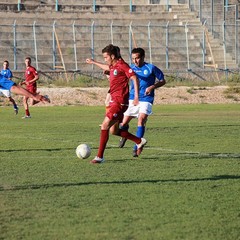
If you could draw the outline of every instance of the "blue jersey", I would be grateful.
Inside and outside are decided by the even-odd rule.
[[[11,70],[8,68],[6,69],[2,69],[1,71],[1,75],[2,75],[7,78],[10,79],[11,79],[13,75],[12,74]]]
[[[150,86],[155,84],[157,78],[160,81],[164,80],[164,75],[162,71],[154,65],[147,63],[144,62],[143,66],[139,67],[138,67],[133,64],[130,66],[133,70],[137,76],[139,80],[139,101],[148,102],[153,103],[154,99],[154,89],[149,95],[145,95],[146,88],[148,88]],[[130,100],[134,100],[134,85],[132,80],[130,83],[130,96],[129,98]]]
[[[6,90],[11,90],[11,87],[14,85],[16,85],[13,81],[8,79],[1,74],[0,75],[0,88]]]

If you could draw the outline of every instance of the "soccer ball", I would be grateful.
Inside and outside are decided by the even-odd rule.
[[[90,147],[86,144],[80,144],[76,149],[76,153],[77,157],[81,159],[85,159],[89,157],[91,155],[91,151]]]

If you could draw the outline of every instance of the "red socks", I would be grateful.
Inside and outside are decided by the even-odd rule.
[[[103,158],[103,156],[107,143],[107,142],[109,138],[109,130],[101,130],[100,141],[100,143],[97,156],[101,158]]]
[[[121,129],[119,131],[119,135],[124,138],[128,139],[136,143],[137,144],[139,144],[141,141],[141,137],[140,139],[134,135],[128,132],[129,131],[125,131]]]

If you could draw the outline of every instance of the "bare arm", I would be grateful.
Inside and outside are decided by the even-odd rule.
[[[109,71],[109,66],[106,64],[101,63],[96,61],[92,59],[86,59],[86,63],[90,64],[94,64],[105,71]]]
[[[28,82],[24,81],[20,82],[20,85],[29,85],[35,82],[39,79],[39,75],[35,75],[35,77],[31,80]]]
[[[33,79],[27,83],[27,85],[35,82],[39,79],[39,75],[35,75],[34,79]]]
[[[134,98],[133,103],[135,106],[139,104],[139,81],[137,77],[138,76],[132,76],[131,79],[133,81],[134,87]]]
[[[162,86],[166,84],[164,83],[166,83],[164,79],[160,81],[159,81],[152,85],[147,88],[146,89],[145,94],[148,95],[152,92],[150,91],[154,91],[153,90]]]

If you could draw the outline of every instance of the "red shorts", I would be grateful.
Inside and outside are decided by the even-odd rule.
[[[37,86],[32,85],[28,85],[27,87],[26,85],[26,89],[33,94],[36,94],[37,90]]]
[[[127,110],[128,106],[126,105],[122,105],[118,103],[110,103],[110,107],[107,113],[106,114],[107,117],[111,120],[120,120],[118,121],[122,122],[124,115],[123,115],[126,110]]]

